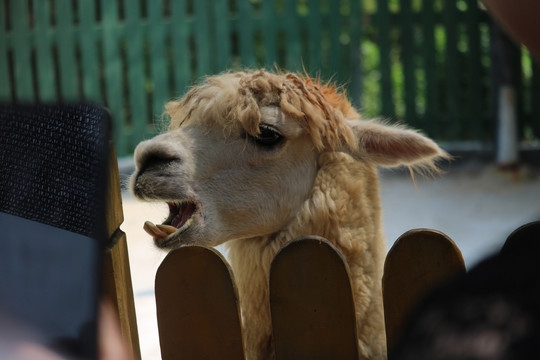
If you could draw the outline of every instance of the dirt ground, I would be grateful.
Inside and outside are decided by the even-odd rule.
[[[453,239],[461,250],[468,268],[489,254],[498,250],[508,235],[517,227],[528,222],[540,219],[540,171],[525,168],[515,173],[502,173],[490,166],[472,163],[467,165],[449,169],[445,174],[431,178],[424,178],[417,176],[414,183],[408,174],[400,172],[383,171],[381,175],[381,193],[383,204],[385,231],[389,248],[399,236],[410,229],[419,228],[432,228],[443,232]],[[125,220],[122,228],[127,235],[142,356],[144,360],[160,360],[160,355],[154,296],[154,279],[156,271],[166,253],[153,247],[151,238],[141,229],[145,220],[159,222],[165,218],[168,210],[166,204],[153,204],[143,203],[132,198],[128,193],[124,191],[123,198]]]

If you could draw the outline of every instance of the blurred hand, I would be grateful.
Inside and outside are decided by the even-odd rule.
[[[122,336],[119,322],[117,314],[110,300],[104,299],[100,304],[98,323],[98,360],[132,360],[133,358]],[[21,341],[12,347],[8,355],[0,350],[0,357],[7,356],[9,360],[70,360],[58,354],[44,346],[30,341]]]
[[[133,357],[128,348],[122,336],[121,329],[117,313],[112,304],[108,299],[101,301],[98,328],[98,359],[103,360],[131,360]]]
[[[486,7],[508,32],[518,41],[527,47],[530,52],[535,56],[537,60],[540,60],[540,22],[537,20],[540,13],[540,2],[535,0],[482,0]]]

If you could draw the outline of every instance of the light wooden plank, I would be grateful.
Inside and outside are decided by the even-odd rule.
[[[125,233],[119,229],[124,219],[123,214],[119,175],[116,152],[113,144],[110,142],[109,161],[108,188],[106,222],[106,226],[107,236],[114,245],[111,249],[105,251],[103,259],[103,271],[105,291],[113,301],[118,312],[120,320],[121,329],[123,337],[135,360],[140,360],[141,357],[136,318],[134,298],[129,263],[129,258]]]
[[[399,342],[403,328],[409,317],[424,298],[434,290],[457,275],[465,273],[465,264],[460,251],[452,240],[442,233],[434,230],[424,229],[415,229],[407,232],[400,237],[391,248],[387,256],[384,268],[383,283],[383,293],[388,353],[391,359],[392,350]]]
[[[323,238],[311,236],[293,241],[280,251],[272,262],[270,278],[270,301],[273,326],[273,335],[276,359],[280,360],[289,359],[358,359],[358,350],[357,331],[353,296],[346,261],[336,248]]]
[[[170,252],[160,265],[156,274],[155,291],[162,360],[191,359],[244,359],[239,307],[237,297],[237,292],[231,270],[225,259],[217,250],[198,246],[184,246]]]

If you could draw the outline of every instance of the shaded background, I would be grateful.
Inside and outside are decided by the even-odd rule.
[[[205,75],[231,69],[256,68],[301,70],[344,85],[353,103],[358,106],[366,117],[381,116],[419,128],[449,149],[485,149],[492,145],[496,136],[497,82],[500,73],[508,72],[517,93],[516,109],[519,141],[538,141],[540,106],[540,67],[533,62],[525,49],[512,44],[504,49],[511,60],[502,65],[494,59],[494,37],[489,14],[475,0],[289,0],[23,0],[0,0],[0,101],[94,101],[109,108],[114,122],[113,136],[120,156],[129,156],[138,142],[154,135],[164,128],[160,117],[166,100],[183,95],[189,86]]]

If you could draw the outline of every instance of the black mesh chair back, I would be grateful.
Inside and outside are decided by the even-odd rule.
[[[0,354],[6,358],[17,351],[17,343],[31,341],[42,345],[66,358],[91,359],[96,357],[96,318],[102,273],[101,262],[105,237],[105,198],[106,194],[109,116],[102,108],[87,105],[0,105]]]
[[[106,154],[108,139],[109,117],[104,109],[88,105],[7,105],[0,108],[0,211],[61,228],[88,236],[96,236],[102,225],[103,217]]]

